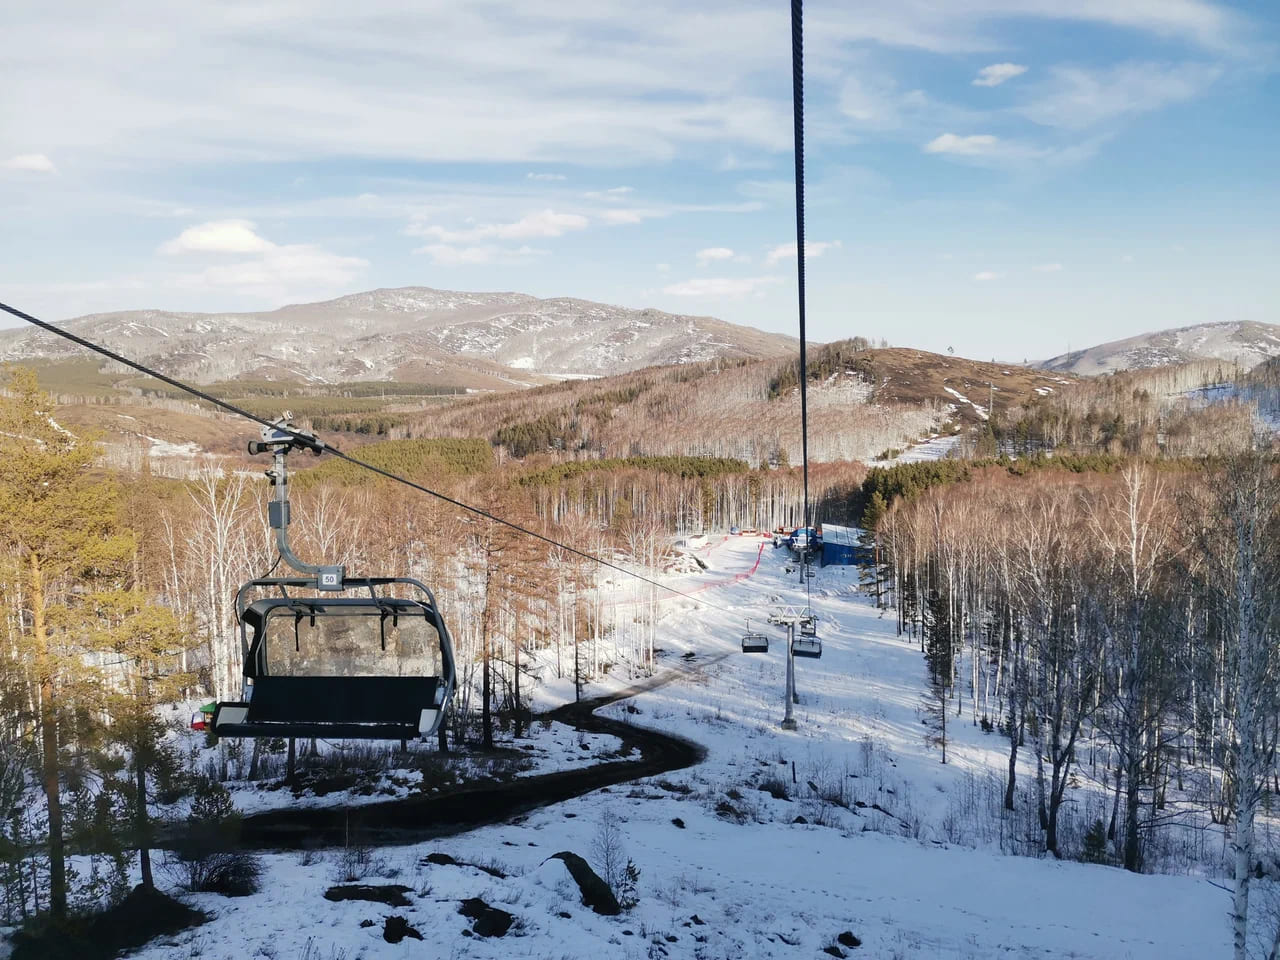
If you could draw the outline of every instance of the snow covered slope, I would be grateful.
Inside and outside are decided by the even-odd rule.
[[[686,770],[583,796],[500,824],[421,844],[379,849],[363,882],[405,884],[411,904],[397,909],[366,902],[329,903],[321,895],[335,881],[343,852],[267,854],[264,891],[250,898],[195,897],[212,923],[135,954],[146,960],[193,955],[212,960],[429,956],[489,958],[810,958],[821,956],[963,960],[1042,958],[1171,960],[1228,956],[1227,895],[1200,877],[1134,875],[1109,867],[1004,855],[1021,840],[1022,826],[989,809],[1008,742],[970,722],[967,702],[953,720],[946,766],[923,738],[919,712],[925,669],[918,647],[856,589],[854,569],[831,567],[818,572],[813,600],[825,641],[823,658],[798,662],[798,731],[780,730],[785,663],[780,642],[763,657],[736,653],[743,617],[760,624],[773,603],[804,601],[795,577],[785,573],[785,554],[748,537],[713,540],[704,596],[723,610],[679,598],[664,601],[659,641],[667,663],[679,663],[687,650],[712,663],[696,679],[673,683],[607,708],[613,716],[685,736],[708,747],[707,760]],[[639,868],[636,909],[617,917],[599,917],[583,906],[563,866],[548,857],[566,849],[594,859],[604,821],[617,825],[622,855]],[[516,916],[512,931],[500,940],[475,936],[458,908],[473,896]],[[427,938],[426,943],[387,944],[381,936],[385,917],[400,914]],[[1069,803],[1087,817],[1095,793],[1084,774]],[[572,695],[564,679],[540,688],[543,708]],[[435,851],[487,869],[426,862]],[[631,680],[616,666],[604,686],[624,686]],[[837,938],[848,931],[862,946],[842,946]],[[619,583],[618,600],[630,601],[633,592]],[[685,589],[697,581],[686,573],[676,581]]]
[[[384,379],[447,381],[451,371],[462,385],[490,386],[470,379],[498,379],[527,386],[531,374],[603,376],[651,365],[734,357],[769,356],[787,351],[793,340],[706,317],[675,315],[649,309],[637,310],[569,298],[541,299],[518,293],[468,293],[409,287],[373,290],[319,303],[295,305],[264,313],[202,314],[147,310],[91,315],[66,322],[67,328],[135,358],[154,363],[167,373],[211,380],[247,375],[325,380]],[[79,349],[47,333],[24,329],[0,332],[0,361],[79,356]]]
[[[1038,364],[1043,368],[1087,376],[1134,368],[1162,366],[1204,359],[1218,359],[1248,368],[1280,353],[1280,326],[1254,322],[1223,322],[1202,324],[1178,329],[1160,331],[1110,342],[1055,357]]]

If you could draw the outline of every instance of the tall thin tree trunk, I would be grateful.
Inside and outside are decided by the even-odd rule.
[[[490,663],[491,655],[488,616],[486,613],[482,627],[482,745],[487,749],[492,749],[494,745],[493,736],[493,725],[491,707],[491,668]]]
[[[134,764],[136,779],[136,802],[135,819],[136,841],[138,847],[141,877],[141,885],[148,890],[154,889],[150,851],[149,820],[147,808],[146,756],[147,750],[141,732],[135,744]]]
[[[33,631],[39,675],[42,758],[41,781],[47,804],[50,868],[50,912],[55,919],[65,919],[67,907],[65,852],[63,833],[63,814],[60,795],[60,771],[58,753],[58,734],[55,707],[55,691],[49,657],[43,574],[38,555],[33,552],[30,556],[31,591],[33,618]]]

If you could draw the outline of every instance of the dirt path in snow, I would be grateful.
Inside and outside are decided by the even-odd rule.
[[[622,750],[638,751],[639,758],[610,760],[585,768],[520,778],[510,782],[478,784],[447,793],[410,797],[366,805],[276,810],[244,817],[241,828],[241,846],[257,849],[301,849],[343,845],[352,840],[371,846],[415,843],[459,833],[568,800],[605,787],[691,766],[705,758],[705,748],[689,740],[595,715],[597,709],[692,676],[729,655],[723,654],[691,659],[615,693],[563,706],[542,716],[588,732],[610,734],[622,740]]]

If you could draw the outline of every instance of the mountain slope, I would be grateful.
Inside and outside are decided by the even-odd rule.
[[[552,451],[612,457],[694,455],[740,458],[752,464],[773,460],[800,461],[801,447],[797,366],[794,360],[778,358],[648,368],[605,379],[552,385],[527,392],[469,398],[408,422],[410,436],[485,437],[503,446],[511,457]],[[948,423],[947,434],[985,424],[992,402],[999,412],[1054,393],[1074,381],[1073,377],[902,348],[863,349],[853,340],[814,347],[809,354],[809,455],[816,462],[855,459],[869,461],[889,450],[900,450],[931,436]]]
[[[1150,333],[1106,343],[1054,357],[1038,365],[1042,368],[1087,376],[1134,368],[1154,367],[1205,359],[1220,360],[1248,368],[1280,353],[1280,326],[1249,321],[1202,324]]]
[[[144,310],[92,315],[65,322],[68,329],[171,373],[206,381],[248,376],[308,380],[399,379],[489,388],[533,385],[553,376],[610,375],[654,364],[681,363],[725,357],[770,356],[790,350],[791,339],[707,318],[632,309],[566,298],[542,299],[519,293],[468,293],[411,287],[374,290],[319,303],[290,305],[271,312],[208,314]],[[0,331],[0,361],[78,356],[78,349],[42,331]]]

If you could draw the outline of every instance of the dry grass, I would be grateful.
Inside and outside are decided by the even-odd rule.
[[[1036,390],[1058,391],[1080,379],[1072,375],[1038,370],[1033,368],[984,362],[904,348],[866,351],[868,373],[875,385],[876,400],[916,405],[930,403],[955,404],[957,419],[967,424],[976,424],[982,419],[970,404],[961,402],[946,391],[949,387],[985,409],[993,402],[996,410],[1024,404],[1039,395]]]

